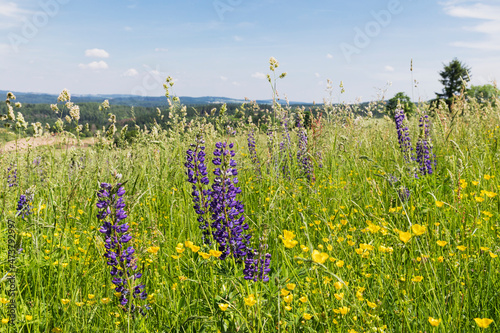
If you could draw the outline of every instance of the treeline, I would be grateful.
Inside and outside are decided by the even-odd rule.
[[[99,110],[100,103],[91,102],[78,103],[80,111],[80,118],[78,123],[86,127],[87,123],[90,131],[83,131],[82,134],[87,135],[91,135],[105,127],[109,127],[109,114],[116,115],[116,125],[119,131],[126,124],[131,131],[136,125],[142,128],[145,126],[149,127],[156,123],[166,128],[169,118],[169,112],[168,107],[145,107],[143,106],[133,107],[122,105],[112,105],[108,110],[104,111]],[[48,123],[51,133],[55,131],[55,123],[60,117],[63,121],[70,112],[61,104],[58,105],[60,110],[57,113],[51,109],[50,104],[36,104],[26,103],[20,108],[15,108],[15,112],[21,112],[24,118],[29,125],[39,121],[44,128]],[[231,120],[236,121],[240,119],[251,117],[253,122],[258,123],[265,114],[265,110],[272,108],[268,105],[260,105],[257,110],[255,107],[242,106],[241,104],[228,104],[226,107],[226,116]],[[188,121],[197,117],[207,117],[209,122],[215,122],[215,119],[219,116],[222,104],[212,104],[208,105],[196,105],[186,106],[186,117]],[[3,102],[0,106],[0,114],[8,114],[7,106]],[[66,124],[64,129],[73,133],[75,126]],[[32,134],[32,130],[30,125],[27,132],[28,135]],[[158,108],[161,112],[162,117],[158,115]]]

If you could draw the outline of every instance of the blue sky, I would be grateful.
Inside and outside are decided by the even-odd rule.
[[[221,96],[237,98],[266,99],[271,97],[272,91],[264,76],[269,73],[269,57],[275,57],[280,63],[279,71],[287,72],[287,78],[278,81],[278,92],[293,101],[320,102],[327,96],[327,78],[333,81],[333,102],[349,102],[374,100],[383,90],[387,99],[402,90],[416,101],[432,99],[441,88],[438,72],[455,57],[472,67],[472,84],[488,84],[500,76],[500,2],[496,0],[392,0],[314,1],[276,0],[161,0],[0,0],[0,89],[27,92],[59,93],[65,87],[75,94],[131,94],[157,96],[163,95],[162,84],[168,74],[175,79],[174,93],[180,96]],[[340,94],[339,81],[343,81],[345,93]],[[409,71],[413,58],[413,74]]]

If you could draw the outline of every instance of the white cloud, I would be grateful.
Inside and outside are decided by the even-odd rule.
[[[129,69],[122,74],[123,76],[134,77],[138,75],[139,74],[137,70],[133,68],[131,68]]]
[[[466,31],[475,32],[483,34],[485,38],[478,40],[478,38],[474,38],[474,40],[463,41],[456,41],[449,44],[456,47],[477,49],[486,51],[491,50],[500,50],[500,5],[493,5],[482,3],[477,0],[473,4],[456,1],[454,1],[442,4],[444,11],[447,15],[461,19],[470,19],[483,20],[480,22],[471,26],[465,26],[462,28]]]
[[[332,55],[328,53],[326,56],[326,58],[331,59],[333,59],[333,55]]]
[[[318,78],[320,77],[320,74],[319,73],[315,73],[315,77]]]
[[[155,52],[168,52],[168,49],[166,48],[155,48]]]
[[[477,3],[473,5],[460,5],[462,6],[452,5],[446,6],[444,9],[446,14],[454,17],[465,18],[470,18],[492,20],[498,20],[500,16],[500,6],[485,5],[481,3]]]
[[[27,19],[33,12],[20,8],[15,2],[9,2],[0,0],[0,29],[2,30],[12,28],[17,26],[21,26],[23,24],[23,20]]]
[[[108,64],[105,62],[101,60],[102,61],[95,61],[88,64],[79,64],[78,66],[82,69],[90,69],[95,70],[106,69],[108,68]]]
[[[235,81],[234,81],[231,83],[235,86],[240,86],[240,83]]]
[[[103,58],[107,58],[109,57],[109,53],[102,49],[99,49],[95,48],[93,49],[89,49],[85,50],[85,56],[90,57]]]
[[[20,18],[23,15],[30,13],[29,11],[19,8],[17,4],[14,2],[2,2],[4,1],[0,2],[0,17],[16,18]]]
[[[233,36],[233,39],[238,42],[243,41],[243,38],[239,36]]]
[[[266,79],[267,76],[263,73],[259,72],[257,72],[251,75],[253,78],[262,79]]]
[[[395,69],[393,69],[395,68],[389,65],[387,65],[384,67],[385,71],[392,72],[394,72]]]
[[[132,27],[128,26],[125,26],[124,29],[126,31],[132,31],[133,30]]]
[[[228,79],[228,78],[224,76],[220,76],[220,79],[224,81],[227,81]]]
[[[452,42],[450,45],[452,46],[464,48],[478,49],[485,50],[500,50],[500,45],[498,44],[486,41],[482,42],[465,42],[461,41],[459,42]]]

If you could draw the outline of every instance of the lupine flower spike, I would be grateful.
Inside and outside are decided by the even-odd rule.
[[[421,116],[419,123],[420,131],[420,136],[418,141],[416,145],[417,158],[417,162],[419,166],[420,173],[423,175],[432,174],[433,172],[433,167],[436,168],[436,160],[435,156],[432,151],[433,148],[430,135],[430,124],[428,115],[426,114]]]
[[[145,285],[138,283],[137,280],[142,277],[142,273],[137,272],[137,259],[134,258],[135,249],[131,246],[126,246],[133,237],[128,233],[129,225],[122,221],[127,218],[127,213],[124,209],[125,205],[123,198],[125,191],[124,187],[119,183],[114,186],[107,183],[101,183],[100,188],[97,194],[99,200],[96,206],[100,209],[97,218],[103,222],[100,232],[104,234],[106,252],[104,256],[108,259],[107,263],[111,268],[110,273],[113,278],[112,283],[116,286],[115,291],[119,293],[119,297],[120,307],[125,311],[135,312],[137,308],[142,315],[146,314],[145,310],[149,308],[148,304],[142,307],[135,305],[134,299],[138,297],[144,301],[147,297],[147,293],[144,291]]]
[[[205,149],[203,137],[199,135],[196,140],[196,144],[191,145],[192,148],[187,150],[186,155],[186,161],[185,166],[187,169],[188,182],[192,184],[192,194],[194,206],[193,207],[198,215],[199,226],[202,231],[204,243],[210,245],[210,229],[209,224],[206,218],[206,213],[208,212],[210,199],[210,191],[207,187],[209,184],[208,172],[205,162]]]
[[[236,259],[245,257],[250,249],[249,244],[251,235],[244,232],[250,228],[246,222],[245,224],[244,208],[243,204],[236,199],[236,195],[241,193],[241,189],[235,185],[238,183],[237,174],[236,163],[232,158],[236,155],[233,149],[233,144],[218,142],[214,154],[213,163],[216,167],[214,171],[215,178],[212,186],[210,207],[212,222],[211,226],[213,231],[213,236],[219,245],[219,251],[223,252],[219,259],[223,260],[231,254]]]

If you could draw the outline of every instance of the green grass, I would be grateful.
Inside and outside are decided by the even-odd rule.
[[[122,149],[100,146],[63,150],[45,147],[1,155],[3,218],[0,251],[1,277],[7,275],[7,219],[14,219],[23,250],[17,259],[17,324],[10,332],[124,332],[157,332],[480,332],[473,318],[489,318],[496,321],[486,330],[495,331],[498,326],[500,301],[499,245],[499,155],[497,148],[500,121],[498,109],[469,103],[468,111],[461,117],[444,117],[445,113],[433,114],[433,142],[438,164],[434,174],[416,179],[412,177],[400,153],[393,121],[324,117],[315,150],[322,152],[322,169],[315,159],[314,182],[307,181],[296,162],[297,140],[295,129],[292,133],[292,162],[287,176],[276,172],[271,159],[279,154],[268,152],[265,132],[257,137],[257,150],[262,166],[262,177],[258,176],[249,156],[246,139],[247,125],[239,127],[237,136],[223,136],[202,123],[194,124],[185,131],[182,125],[168,131],[142,132],[136,144]],[[200,128],[204,128],[209,171],[214,170],[210,162],[215,142],[222,139],[235,144],[240,192],[237,198],[245,205],[245,216],[253,235],[252,243],[255,248],[262,244],[272,256],[270,282],[249,282],[243,279],[243,265],[232,260],[205,259],[182,244],[189,240],[206,252],[211,248],[203,246],[184,166],[185,153]],[[112,285],[96,208],[96,193],[101,182],[116,183],[114,173],[122,173],[126,191],[125,198],[136,255],[151,307],[146,317],[129,318],[119,307]],[[18,197],[31,186],[36,186],[32,214],[25,219],[15,216]],[[18,187],[7,187],[6,170],[11,163],[17,163]],[[292,249],[284,247],[284,230],[295,232],[297,243]],[[9,279],[2,278],[0,296],[5,302],[8,298]],[[397,194],[402,185],[411,191],[410,200],[402,202]],[[323,264],[313,261],[313,250],[329,255]],[[415,142],[418,131],[418,119],[413,119],[410,128]],[[0,304],[0,316],[8,319],[8,304]],[[399,238],[402,232],[413,233],[406,243]],[[429,317],[442,320],[437,327],[430,326]],[[393,185],[387,180],[390,174],[400,179]],[[275,150],[282,139],[280,131],[275,137]],[[417,236],[418,229],[411,225],[425,226],[425,232]],[[0,324],[0,331],[8,331],[9,324]],[[256,304],[246,302],[253,293]],[[42,162],[37,166],[32,161],[39,156]],[[309,131],[309,147],[315,143]],[[220,304],[229,304],[224,312]]]

